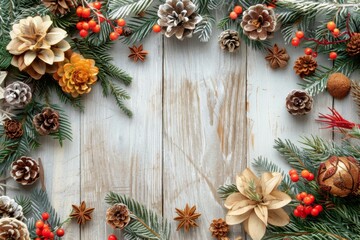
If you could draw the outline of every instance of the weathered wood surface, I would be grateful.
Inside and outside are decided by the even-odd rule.
[[[303,51],[287,46],[292,58],[286,70],[272,71],[261,54],[248,48],[243,44],[241,51],[235,54],[230,54],[220,50],[217,43],[216,32],[209,43],[199,43],[196,38],[180,42],[175,39],[163,39],[161,35],[152,36],[144,42],[144,48],[150,52],[146,62],[135,64],[128,59],[128,48],[119,42],[113,50],[116,64],[131,74],[134,78],[133,84],[128,89],[132,97],[128,104],[135,114],[132,120],[121,114],[112,98],[104,99],[98,85],[85,99],[86,111],[81,114],[67,106],[67,111],[72,119],[74,140],[65,144],[62,148],[52,141],[45,144],[34,156],[42,158],[45,169],[47,190],[55,207],[64,219],[69,213],[73,204],[79,204],[81,200],[85,200],[89,206],[96,208],[93,217],[93,221],[80,229],[75,223],[68,225],[65,239],[100,240],[107,239],[107,235],[114,232],[105,223],[106,206],[104,199],[107,192],[112,191],[127,194],[142,202],[172,222],[172,239],[200,240],[211,239],[208,229],[211,219],[224,217],[225,212],[215,190],[222,184],[234,182],[236,174],[251,164],[252,160],[259,156],[265,156],[287,169],[286,164],[273,148],[275,138],[289,138],[296,141],[302,136],[319,135],[331,139],[332,133],[319,129],[320,125],[314,121],[319,112],[328,112],[327,107],[334,106],[349,119],[358,120],[350,97],[342,101],[335,101],[326,93],[316,96],[315,107],[311,114],[301,117],[294,117],[288,114],[285,108],[285,96],[302,80],[295,75],[292,68],[293,63]],[[176,223],[172,220],[175,215],[175,207],[184,208],[187,203],[197,206],[202,215],[199,221],[200,227],[187,234],[176,230]],[[234,236],[244,235],[240,227],[233,227]]]

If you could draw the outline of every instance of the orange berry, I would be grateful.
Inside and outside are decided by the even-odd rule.
[[[303,197],[302,199],[301,194],[297,194],[296,197],[297,200],[302,201]]]
[[[97,25],[96,20],[95,22],[92,18],[88,23],[90,29],[92,29]]]
[[[88,30],[89,28],[89,24],[86,22],[85,21],[82,25],[82,27],[84,30]]]
[[[340,30],[337,28],[335,28],[332,33],[333,33],[333,36],[336,37],[340,34]]]
[[[152,29],[155,33],[157,33],[161,32],[161,26],[157,24],[155,24]]]
[[[296,37],[294,37],[291,42],[291,44],[295,47],[299,46],[300,42],[300,39]]]
[[[229,16],[232,20],[234,20],[238,18],[238,14],[237,13],[233,11],[233,12],[230,13]]]
[[[123,28],[121,27],[119,27],[114,30],[120,35],[123,33]]]
[[[297,174],[297,171],[295,169],[291,169],[289,172],[290,177],[292,174]]]
[[[83,22],[79,22],[76,24],[76,28],[79,30],[82,30],[83,28]]]
[[[126,21],[123,19],[118,19],[117,21],[117,25],[120,26],[125,26],[126,25]]]
[[[307,195],[307,193],[305,192],[301,192],[300,195],[303,200]]]
[[[93,5],[93,7],[99,10],[100,10],[102,5],[101,2],[94,2]]]
[[[91,14],[90,8],[83,8],[82,13],[82,17],[85,18],[89,18]]]
[[[37,222],[36,220],[35,227],[41,229],[44,227],[44,222],[42,220],[38,220]]]
[[[312,53],[312,49],[310,48],[306,48],[304,51],[305,54],[307,55],[311,55]]]
[[[76,14],[79,18],[80,17],[82,16],[83,8],[84,7],[80,6],[79,7],[78,6],[76,10]]]
[[[237,5],[237,7],[236,5],[233,10],[237,15],[238,13],[238,15],[242,13],[243,10],[242,7]]]
[[[332,31],[336,28],[336,24],[332,21],[331,21],[327,23],[327,26],[328,30]]]
[[[300,39],[302,39],[304,36],[304,32],[302,31],[297,31],[296,33],[296,37]]]
[[[99,33],[101,29],[100,25],[97,24],[92,30],[94,33]]]
[[[45,221],[49,219],[50,218],[50,214],[47,212],[43,212],[42,215],[42,219]]]
[[[301,176],[306,179],[309,175],[311,173],[307,170],[303,170],[302,169]]]
[[[337,53],[335,52],[330,52],[329,57],[330,59],[335,60],[337,57]]]
[[[109,37],[111,41],[112,41],[116,40],[119,36],[120,35],[116,32],[111,32]]]
[[[83,29],[79,32],[79,35],[83,38],[87,37],[88,33],[88,31]]]

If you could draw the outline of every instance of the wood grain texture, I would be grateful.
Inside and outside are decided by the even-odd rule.
[[[201,227],[193,230],[186,234],[182,231],[175,231],[177,225],[174,221],[172,225],[173,230],[172,239],[212,239],[208,228],[213,218],[224,218],[223,202],[219,198],[216,191],[220,185],[234,181],[236,173],[245,167],[246,145],[245,137],[246,121],[245,101],[246,81],[246,47],[242,47],[241,51],[235,54],[230,54],[219,49],[216,37],[213,37],[208,44],[200,43],[195,39],[187,40],[180,42],[175,39],[165,39],[164,66],[164,134],[164,168],[163,177],[164,199],[164,214],[166,218],[171,219],[175,217],[175,208],[184,208],[186,204],[196,205],[198,210],[202,215],[198,222]],[[240,230],[236,227],[235,231],[239,236]]]

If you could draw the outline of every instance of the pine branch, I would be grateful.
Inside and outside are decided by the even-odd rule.
[[[296,147],[293,143],[288,140],[282,141],[281,139],[277,139],[276,141],[275,139],[275,144],[274,148],[284,157],[286,158],[286,159],[292,167],[297,169],[298,170],[302,170],[306,167],[302,159],[301,153],[299,148]]]
[[[50,104],[50,107],[54,109],[59,112],[60,117],[59,120],[59,129],[55,132],[50,134],[53,138],[59,141],[60,146],[63,146],[63,143],[66,139],[72,141],[72,136],[71,123],[67,115],[63,109],[59,106],[54,104]]]
[[[208,42],[212,34],[212,28],[214,24],[215,26],[215,18],[210,15],[202,15],[203,19],[202,20],[196,27],[194,31],[194,34],[199,34],[199,38],[201,42]]]
[[[128,226],[124,228],[125,234],[125,239],[149,239],[170,240],[170,225],[167,221],[156,215],[153,211],[149,210],[143,205],[130,198],[126,196],[111,192],[107,194],[105,200],[107,204],[113,205],[117,203],[121,203],[126,205],[135,217],[133,219]]]
[[[224,200],[229,196],[234,193],[239,192],[239,191],[236,186],[235,184],[228,184],[226,185],[220,186],[217,191],[217,194],[218,192],[220,198]]]
[[[23,214],[26,216],[27,216],[32,213],[32,202],[30,197],[26,196],[16,196],[14,200],[22,207]]]
[[[124,18],[129,15],[137,15],[142,12],[146,11],[150,6],[152,4],[153,0],[140,0],[136,1],[132,0],[112,0],[114,1],[109,1],[109,5],[108,7],[109,11],[109,15],[111,19],[115,19]]]

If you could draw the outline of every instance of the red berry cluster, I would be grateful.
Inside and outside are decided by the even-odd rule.
[[[235,20],[238,18],[238,17],[243,11],[242,7],[238,5],[236,5],[233,10],[229,15],[230,19]]]
[[[53,240],[55,236],[55,234],[59,237],[61,237],[65,235],[65,233],[64,229],[60,228],[59,228],[55,231],[52,230],[48,220],[50,218],[50,214],[46,212],[45,212],[43,213],[42,214],[42,220],[40,220],[36,221],[35,225],[36,229],[36,234],[38,237],[34,239],[37,240]]]
[[[322,206],[318,204],[314,204],[315,200],[315,197],[311,194],[309,194],[305,192],[300,192],[302,193],[297,194],[296,198],[300,201],[300,204],[295,208],[293,212],[294,216],[302,218],[306,218],[309,215],[316,217],[323,211],[323,207]]]
[[[108,236],[108,240],[117,240],[119,239],[115,236],[117,235],[112,234]]]
[[[305,169],[303,170],[302,170],[301,174],[302,178],[306,179],[308,181],[313,181],[315,177],[314,174]],[[290,178],[292,182],[298,182],[300,178],[299,177],[298,173],[295,169],[291,169],[289,172]]]

